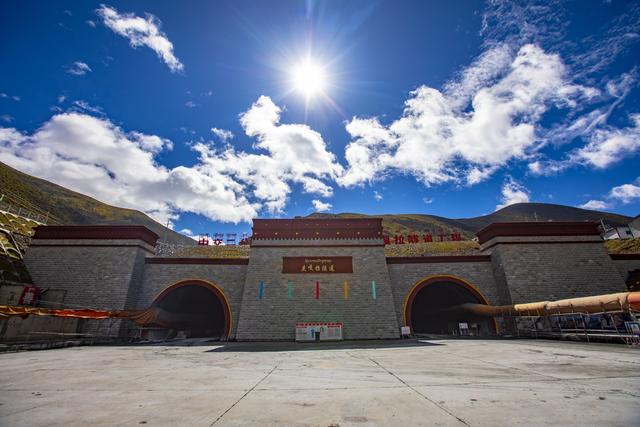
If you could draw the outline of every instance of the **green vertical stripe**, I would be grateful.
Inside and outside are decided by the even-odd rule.
[[[292,299],[292,284],[290,280],[288,283],[288,299]]]
[[[375,301],[377,297],[376,292],[376,285],[375,281],[372,281],[371,285],[372,289],[372,297]]]

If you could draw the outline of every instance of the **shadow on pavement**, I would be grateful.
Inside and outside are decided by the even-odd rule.
[[[314,342],[308,343],[284,342],[220,342],[218,347],[209,350],[206,352],[265,352],[298,351],[331,350],[356,349],[373,349],[396,348],[405,348],[447,345],[443,343],[437,343],[425,340],[408,339],[404,340],[365,340],[351,341],[329,342]]]

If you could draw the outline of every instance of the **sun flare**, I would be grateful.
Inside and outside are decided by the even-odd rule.
[[[326,78],[322,67],[319,66],[311,61],[306,61],[293,69],[292,74],[294,88],[301,93],[305,95],[306,98],[312,98],[313,96],[323,92],[326,84]]]

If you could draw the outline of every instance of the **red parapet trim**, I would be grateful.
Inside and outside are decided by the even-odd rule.
[[[144,259],[146,264],[180,264],[187,265],[185,264],[194,265],[248,265],[250,259],[246,258],[171,258],[149,257]]]
[[[307,218],[303,219],[253,219],[252,240],[283,239],[355,239],[382,238],[382,218],[360,218],[312,219]]]
[[[597,222],[570,222],[558,221],[556,222],[503,222],[493,223],[478,232],[477,235],[480,245],[496,237],[533,236],[567,236],[590,235],[600,235]]]
[[[251,245],[252,247],[257,248],[307,248],[330,247],[382,247],[386,246],[382,243],[378,244],[324,244],[302,245],[272,245],[274,244],[266,245]]]
[[[48,248],[57,247],[67,247],[101,248],[106,247],[133,248],[133,247],[142,249],[152,254],[156,253],[148,247],[140,244],[89,244],[91,245],[83,244],[43,244],[33,243],[34,241],[28,245],[29,248],[34,247]]]
[[[490,262],[491,258],[490,255],[461,255],[457,256],[428,256],[406,257],[386,257],[386,264],[405,264],[428,263],[449,263],[472,262]]]
[[[610,254],[611,259],[614,260],[640,260],[640,254]]]
[[[155,246],[159,236],[145,226],[135,225],[84,225],[62,226],[39,226],[35,228],[35,232],[34,239],[53,239],[61,240],[65,239],[74,240],[119,240],[132,239],[141,240],[153,246]]]
[[[482,249],[482,251],[486,251],[491,248],[498,245],[510,245],[545,244],[603,244],[602,240],[567,240],[563,241],[525,241],[515,242],[511,241],[507,242],[495,242],[488,246]]]

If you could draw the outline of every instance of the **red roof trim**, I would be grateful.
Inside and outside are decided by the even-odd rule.
[[[567,222],[559,221],[557,222],[510,222],[492,223],[477,233],[480,245],[496,237],[535,236],[576,236],[601,235],[596,222]]]
[[[74,240],[125,240],[130,239],[141,240],[152,246],[155,246],[159,236],[155,233],[144,226],[132,225],[75,225],[73,226],[39,226],[35,228],[34,239],[38,239],[61,240],[65,239]]]

